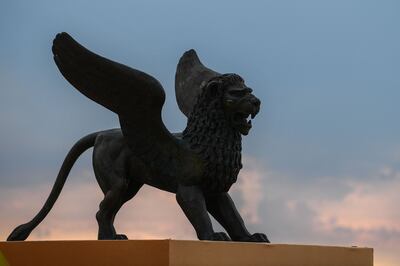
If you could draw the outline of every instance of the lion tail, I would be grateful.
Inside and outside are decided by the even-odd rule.
[[[80,155],[88,149],[94,146],[96,138],[100,132],[96,132],[88,135],[80,139],[71,149],[64,160],[54,184],[52,188],[51,192],[42,208],[32,220],[27,223],[20,225],[14,229],[7,239],[7,241],[22,241],[26,239],[30,234],[35,227],[37,227],[50,211],[59,196],[67,178],[71,169],[76,161]]]

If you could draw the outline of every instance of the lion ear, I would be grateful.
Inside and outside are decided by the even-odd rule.
[[[218,89],[221,85],[221,80],[219,79],[211,79],[206,85],[207,88],[206,89],[209,97],[216,97],[218,94]]]
[[[183,54],[178,63],[175,78],[175,89],[177,102],[180,109],[188,118],[196,102],[197,97],[200,95],[205,86],[210,86],[209,81],[213,78],[220,75],[220,73],[214,71],[204,66],[201,62],[195,50],[191,49]]]

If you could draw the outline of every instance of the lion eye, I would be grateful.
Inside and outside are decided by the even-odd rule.
[[[241,97],[245,95],[246,93],[246,91],[244,90],[232,90],[234,91],[230,91],[230,94],[233,96],[237,97]]]

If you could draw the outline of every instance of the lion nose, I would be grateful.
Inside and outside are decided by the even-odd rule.
[[[260,107],[261,101],[257,98],[253,96],[250,101],[253,106],[251,116],[252,119],[257,115],[260,110]]]
[[[261,103],[261,101],[257,98],[253,97],[255,98],[252,98],[252,103],[257,107],[259,107]]]

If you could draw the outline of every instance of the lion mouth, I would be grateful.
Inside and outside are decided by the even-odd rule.
[[[234,115],[234,120],[235,124],[239,124],[239,125],[247,127],[249,130],[252,126],[252,120],[255,116],[255,113],[250,114],[248,113],[243,113],[239,112]]]

